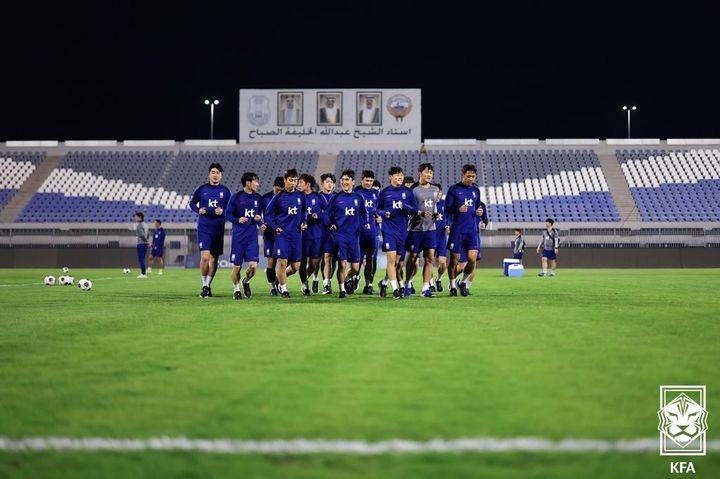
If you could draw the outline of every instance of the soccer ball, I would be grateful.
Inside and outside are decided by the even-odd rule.
[[[74,279],[72,276],[66,275],[68,276],[60,276],[59,281],[60,285],[72,285],[74,281]]]
[[[56,280],[54,276],[46,276],[44,279],[44,284],[48,286],[56,285],[55,284]]]
[[[67,274],[69,272],[69,268],[67,267],[63,267],[62,270],[63,273]]]
[[[60,275],[58,279],[58,283],[61,285],[66,285],[66,278],[68,278],[64,275]]]
[[[124,274],[128,274],[132,271],[128,268],[124,268],[123,271]]]
[[[86,279],[83,278],[78,281],[78,286],[81,290],[88,291],[92,288],[92,283],[90,280]]]

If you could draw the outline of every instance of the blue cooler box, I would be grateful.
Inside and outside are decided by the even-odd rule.
[[[509,266],[515,264],[520,264],[520,260],[518,259],[507,258],[503,260],[503,266],[504,276],[508,276],[509,274]]]
[[[508,267],[508,276],[511,277],[520,277],[524,275],[524,266],[520,264],[510,264]]]

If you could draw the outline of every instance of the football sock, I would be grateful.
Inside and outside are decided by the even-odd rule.
[[[422,289],[423,292],[430,289],[430,283],[424,281]]]
[[[238,284],[233,284],[234,290],[235,292],[239,292],[240,290],[240,283],[236,283]]]
[[[340,282],[339,287],[340,287],[340,291],[346,292],[345,291],[345,286],[344,282]]]
[[[397,280],[390,280],[389,282],[393,291],[396,291],[394,290],[398,289],[398,284]]]
[[[450,282],[450,288],[456,288],[456,279],[451,279]]]

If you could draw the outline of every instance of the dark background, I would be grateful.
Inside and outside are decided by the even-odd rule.
[[[239,88],[423,88],[423,138],[604,138],[626,136],[626,117],[620,106],[634,103],[639,109],[632,117],[633,137],[720,138],[720,122],[716,119],[719,103],[718,8],[676,5],[664,9],[659,2],[643,7],[580,2],[568,5],[503,3],[504,8],[439,1],[426,8],[417,3],[373,2],[288,4],[267,2],[220,4],[209,3],[152,5],[145,2],[104,1],[89,5],[8,3],[3,6],[0,79],[0,140],[47,139],[188,139],[209,137],[209,113],[204,98],[218,98],[221,102],[215,113],[215,138],[237,138]]]

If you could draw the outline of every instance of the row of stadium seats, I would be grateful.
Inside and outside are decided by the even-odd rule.
[[[663,151],[651,150],[630,151],[625,150],[615,152],[643,221],[671,222],[676,221],[720,221],[720,150]]]
[[[51,173],[16,220],[20,222],[44,222],[48,216],[64,215],[77,221],[127,221],[136,210],[155,211],[166,221],[194,221],[194,215],[186,207],[194,188],[206,181],[208,164],[220,162],[225,169],[223,182],[233,191],[240,189],[240,177],[244,171],[253,170],[261,177],[261,192],[269,190],[273,178],[289,167],[315,174],[319,153],[310,151],[182,151],[178,154],[168,151],[70,151]],[[334,168],[336,176],[345,168],[355,169],[359,177],[362,170],[371,168],[383,185],[387,185],[387,171],[393,164],[403,167],[407,175],[417,178],[417,165],[428,160],[435,165],[435,179],[445,190],[458,181],[461,165],[471,163],[479,166],[477,181],[494,222],[541,221],[550,215],[560,221],[611,222],[620,218],[595,151],[564,149],[514,150],[431,150],[425,157],[415,150],[341,151]],[[643,221],[720,221],[720,152],[716,149],[670,150],[647,149],[643,150],[616,150],[616,156]],[[13,152],[12,158],[5,157],[0,164],[0,206],[5,206],[45,156],[42,152]],[[94,211],[107,212],[106,218],[97,218]],[[67,201],[78,197],[83,201]]]

